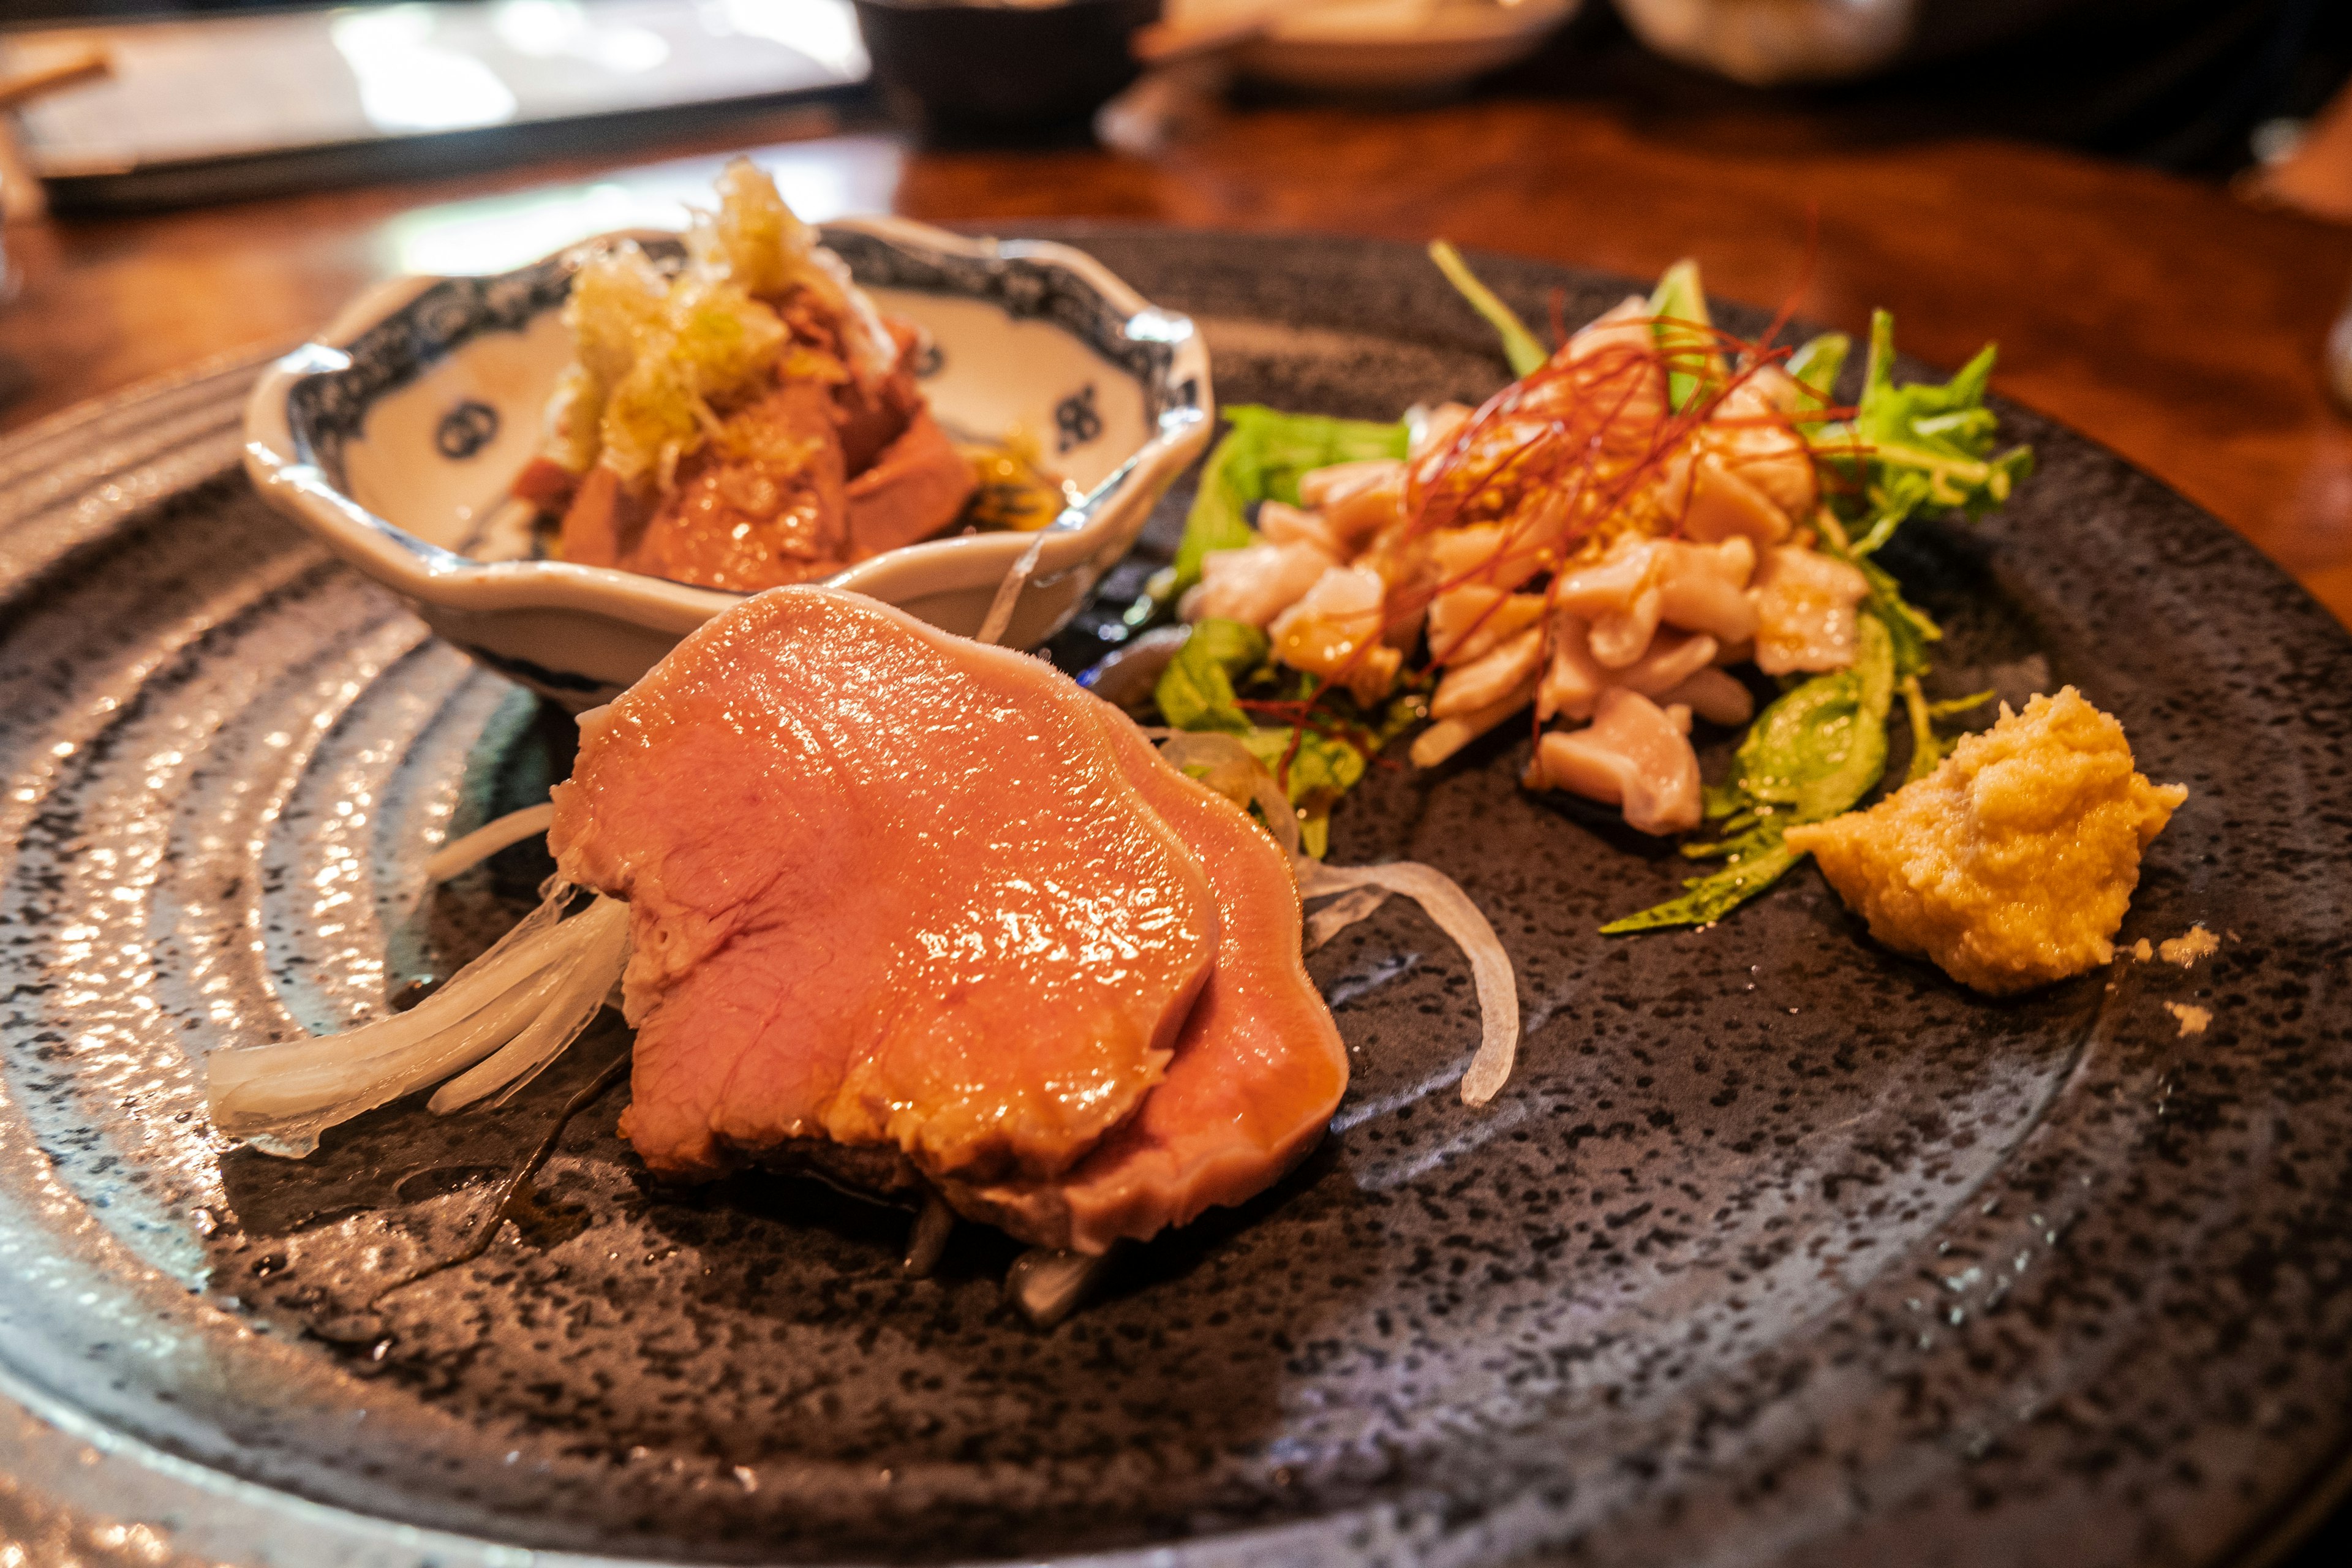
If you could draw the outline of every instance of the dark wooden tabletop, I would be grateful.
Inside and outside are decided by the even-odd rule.
[[[1308,229],[1488,247],[1648,277],[1684,254],[1699,257],[1717,295],[1777,304],[1800,285],[1810,215],[1818,213],[1819,260],[1801,307],[1807,317],[1861,331],[1874,305],[1895,310],[1906,349],[1954,366],[1990,337],[2002,347],[1997,388],[2096,437],[2211,510],[2294,574],[2342,619],[2352,622],[2352,426],[2326,400],[2321,343],[2352,285],[2352,230],[2251,206],[2221,189],[2054,151],[1980,140],[1867,147],[1838,142],[1798,114],[1759,113],[1669,122],[1591,104],[1493,99],[1403,112],[1295,106],[1218,116],[1148,156],[1082,149],[934,153],[883,129],[848,130],[822,110],[772,113],[713,142],[647,143],[627,161],[603,158],[136,217],[14,225],[5,237],[21,288],[0,313],[0,371],[19,384],[0,413],[0,431],[215,355],[287,345],[318,328],[365,284],[406,269],[504,268],[593,231],[675,216],[729,151],[757,149],[808,217],[875,210],[1017,229],[1032,219],[1099,218],[1248,229]],[[2295,1562],[2339,1562],[2352,1527],[2340,1517]]]
[[[825,110],[779,113],[738,128],[727,144],[649,145],[629,164],[580,162],[133,217],[15,226],[5,238],[22,289],[0,315],[0,351],[30,383],[0,413],[2,429],[220,353],[294,342],[368,282],[411,266],[509,266],[702,184],[701,161],[740,146],[761,147],[809,216],[865,210],[1017,226],[1029,219],[1096,217],[1254,229],[1315,229],[1486,247],[1647,276],[1683,254],[1700,257],[1716,294],[1776,303],[1799,286],[1809,212],[1819,212],[1819,264],[1801,305],[1807,316],[1858,331],[1874,304],[1895,310],[1906,349],[1954,365],[1989,337],[2002,346],[1997,387],[2106,443],[2225,519],[2352,621],[2352,428],[2326,398],[2320,345],[2352,282],[2352,231],[2251,206],[2220,188],[2046,149],[1975,140],[1879,147],[1835,145],[1799,116],[1748,115],[1664,126],[1598,106],[1503,99],[1401,112],[1302,106],[1225,114],[1148,157],[1091,150],[925,152],[888,131],[844,132]]]

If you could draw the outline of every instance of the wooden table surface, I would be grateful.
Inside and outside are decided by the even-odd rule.
[[[2352,284],[2352,231],[2251,206],[2220,189],[2058,152],[1990,142],[1927,142],[1885,149],[1831,145],[1798,115],[1662,124],[1592,104],[1505,99],[1392,113],[1305,106],[1223,114],[1147,156],[1094,151],[929,152],[886,130],[844,131],[828,110],[780,112],[740,128],[730,145],[648,145],[632,164],[575,163],[136,217],[19,225],[5,231],[22,291],[0,314],[0,350],[31,382],[0,414],[0,430],[211,355],[294,342],[371,280],[405,269],[498,269],[623,222],[670,221],[730,146],[757,146],[807,216],[870,210],[1018,227],[1026,219],[1090,217],[1254,229],[1304,228],[1486,247],[1649,277],[1683,254],[1701,258],[1713,292],[1769,304],[1798,287],[1809,212],[1819,211],[1820,259],[1802,307],[1808,316],[1860,331],[1874,304],[1895,310],[1906,349],[1955,365],[1989,337],[2002,346],[1996,387],[2097,437],[2220,515],[2303,580],[2339,617],[2352,622],[2352,426],[2326,401],[2320,360],[2323,337]]]

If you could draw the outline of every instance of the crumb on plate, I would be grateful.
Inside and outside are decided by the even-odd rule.
[[[2194,925],[2181,936],[2166,940],[2158,948],[2163,961],[2186,968],[2191,967],[2198,959],[2218,952],[2221,944],[2220,939],[2210,931],[2200,925]]]
[[[2210,1023],[2213,1016],[2210,1008],[2191,1004],[2166,1003],[2164,1007],[2178,1020],[2179,1037],[2187,1037],[2204,1035]]]

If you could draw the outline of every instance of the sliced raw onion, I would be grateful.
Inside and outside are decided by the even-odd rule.
[[[430,1110],[445,1115],[494,1094],[500,1104],[530,1082],[579,1037],[607,1002],[629,957],[630,926],[627,906],[620,900],[600,897],[565,926],[579,932],[575,958],[562,969],[562,985],[535,1018],[497,1052],[442,1086],[427,1103]]]
[[[1508,1079],[1515,1058],[1520,1025],[1515,975],[1507,954],[1489,922],[1457,884],[1428,866],[1407,862],[1340,868],[1299,857],[1293,861],[1302,897],[1310,899],[1374,886],[1412,898],[1469,958],[1481,1013],[1482,1040],[1460,1085],[1463,1102],[1473,1107],[1487,1103]]]
[[[951,1208],[935,1194],[929,1195],[910,1231],[906,1253],[902,1262],[902,1273],[910,1278],[927,1278],[935,1270],[958,1219]]]
[[[626,956],[625,910],[615,958],[611,913],[595,909],[571,921],[561,918],[573,889],[552,881],[541,905],[512,931],[412,1010],[341,1034],[216,1050],[205,1061],[208,1101],[215,1127],[267,1152],[299,1159],[315,1149],[321,1131],[466,1069],[526,1037],[531,1043],[497,1072],[471,1086],[483,1094],[513,1082],[568,1044],[577,1027],[550,1046],[559,1028],[546,1020],[577,1011],[582,993],[601,1000]]]
[[[1366,886],[1345,892],[1307,918],[1302,951],[1311,954],[1344,931],[1376,912],[1392,894],[1386,887]]]
[[[1108,1271],[1110,1255],[1092,1256],[1075,1252],[1036,1248],[1022,1254],[1010,1268],[1005,1283],[1006,1292],[1036,1327],[1052,1328],[1083,1302]]]
[[[976,641],[990,644],[1000,643],[1008,629],[1020,596],[1039,562],[1046,537],[1041,532],[1015,561],[998,587],[989,610],[974,637]]]
[[[551,824],[554,809],[551,802],[518,810],[496,819],[445,846],[426,861],[425,873],[429,881],[436,884],[449,880],[505,848],[546,831]]]

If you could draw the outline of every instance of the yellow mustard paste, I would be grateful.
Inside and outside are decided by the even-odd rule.
[[[2154,785],[2138,772],[2121,725],[2068,687],[2002,715],[1990,731],[1964,738],[1935,772],[1903,787],[1871,809],[1788,831],[1788,845],[1813,854],[1829,881],[1886,946],[1928,958],[1966,985],[1998,995],[2023,991],[2106,963],[2138,878],[2140,856],[2188,795],[2185,785]]]

